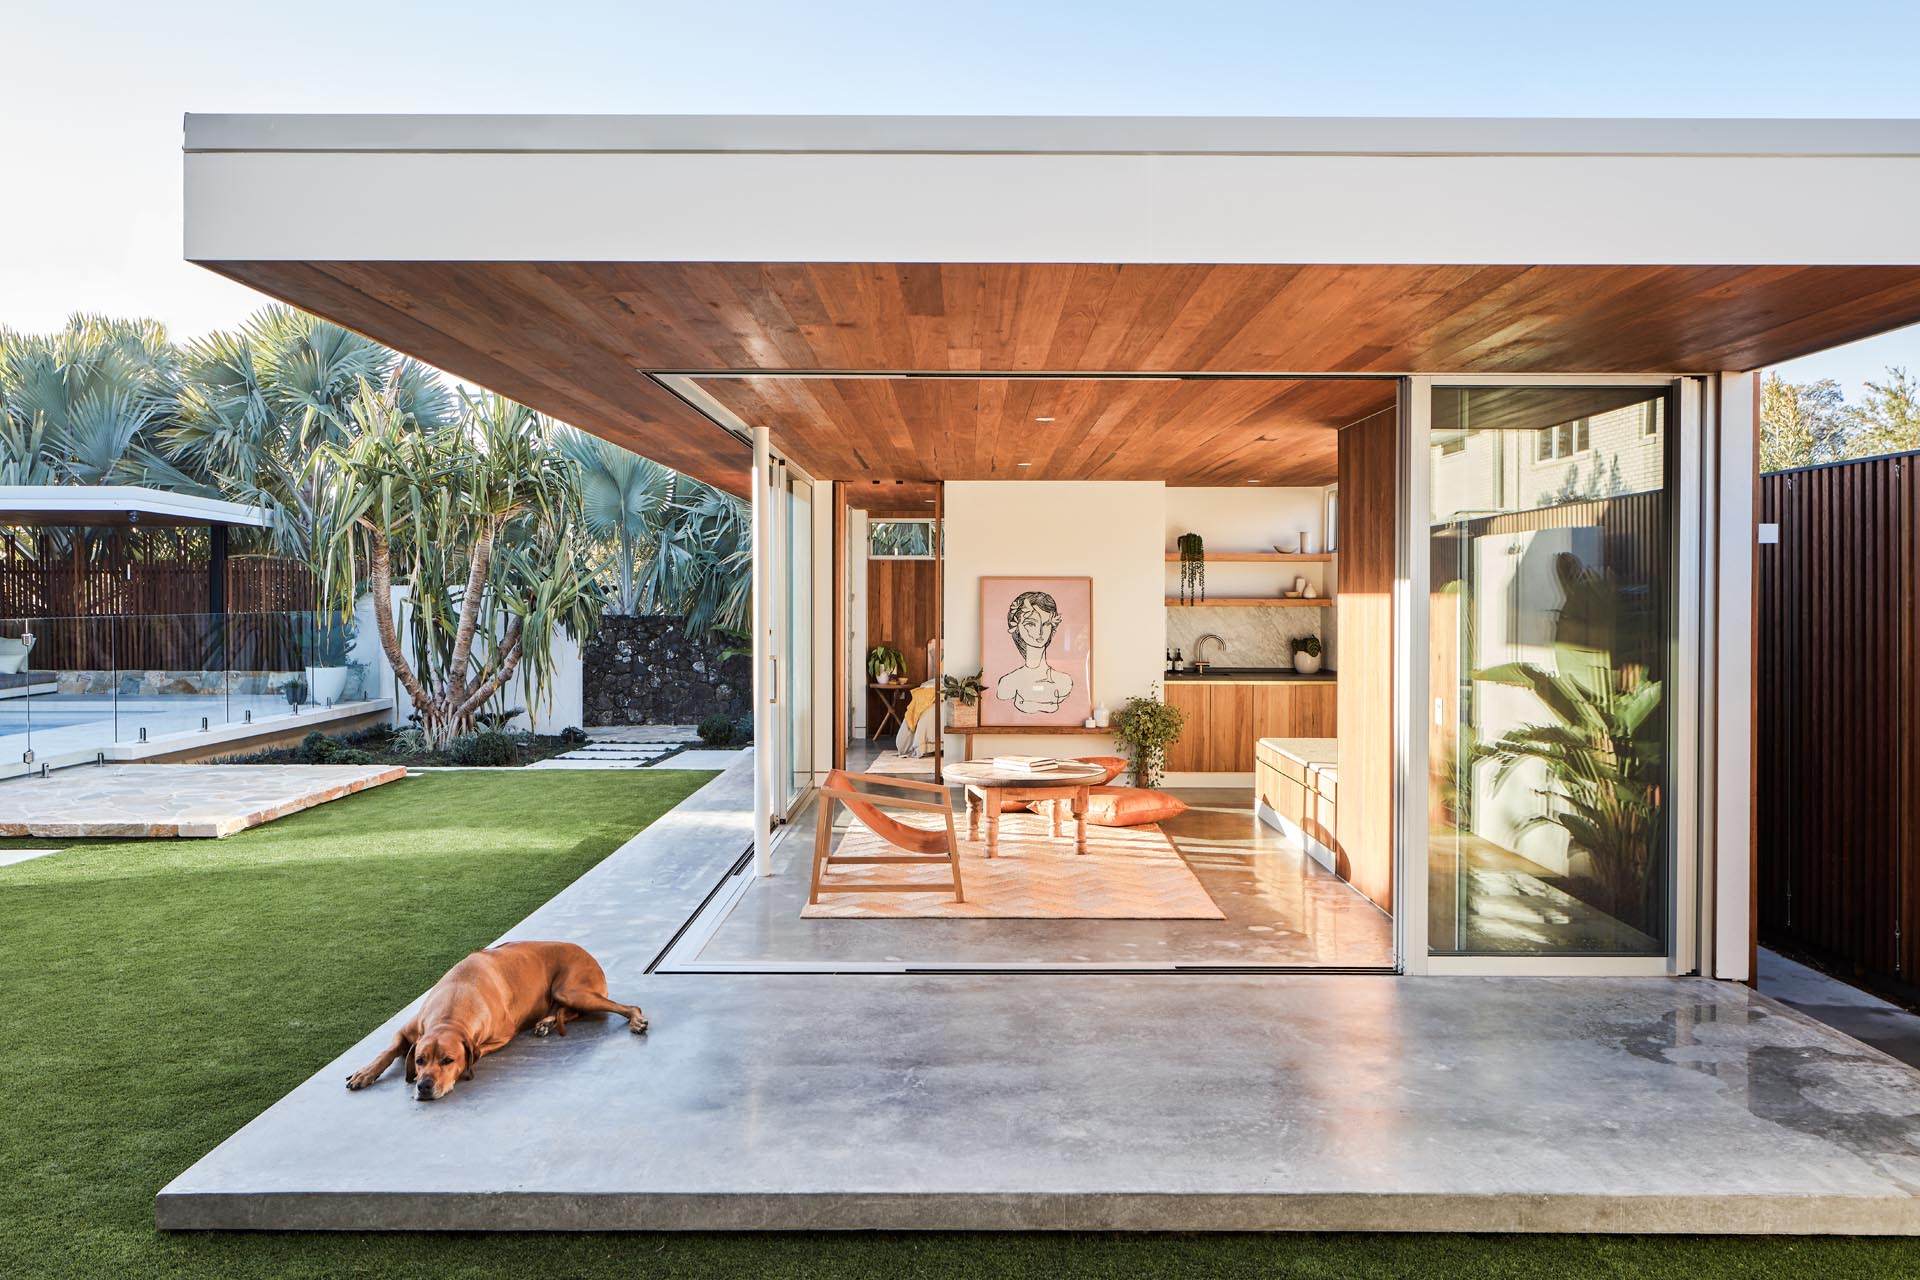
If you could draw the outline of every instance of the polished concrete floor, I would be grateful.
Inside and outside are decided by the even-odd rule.
[[[654,1028],[644,1039],[611,1022],[578,1022],[564,1039],[515,1041],[442,1102],[412,1102],[397,1075],[355,1094],[341,1085],[410,1011],[402,1010],[162,1190],[155,1206],[161,1228],[458,1229],[662,1229],[979,1228],[1536,1230],[1920,1233],[1920,1073],[1744,987],[1702,980],[1438,978],[1295,974],[668,975],[648,969],[749,838],[750,776],[735,767],[538,910],[508,936],[574,939],[596,952],[617,995],[644,1005]]]
[[[1175,789],[1190,810],[1161,825],[1226,919],[1222,920],[1079,920],[803,919],[815,836],[811,807],[790,825],[776,848],[772,878],[742,877],[738,894],[718,897],[711,909],[726,914],[710,934],[694,930],[668,961],[673,969],[915,968],[1067,965],[1111,968],[1224,967],[1391,969],[1394,964],[1392,919],[1305,854],[1298,845],[1255,818],[1247,789]],[[841,814],[835,840],[844,838],[845,816]]]

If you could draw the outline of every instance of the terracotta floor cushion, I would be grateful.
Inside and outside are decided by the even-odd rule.
[[[1089,788],[1089,805],[1086,820],[1090,825],[1113,827],[1138,826],[1161,822],[1186,812],[1189,806],[1181,799],[1164,791],[1139,788],[1101,785]],[[1029,806],[1033,812],[1045,815],[1052,801],[1035,801]]]
[[[1105,770],[1104,776],[1099,779],[1097,785],[1103,786],[1112,782],[1128,766],[1127,758],[1114,756],[1076,757],[1074,762],[1099,765]],[[1001,813],[1026,811],[1030,810],[1045,813],[1047,802],[1034,802],[1002,800]],[[1133,825],[1129,824],[1108,824],[1113,825]]]

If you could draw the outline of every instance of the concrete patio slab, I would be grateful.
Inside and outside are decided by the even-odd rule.
[[[107,765],[75,767],[40,778],[17,778],[0,783],[0,837],[84,838],[88,837],[217,838],[358,792],[406,777],[404,766],[282,765]]]
[[[1343,975],[649,975],[648,967],[748,841],[751,775],[746,765],[728,771],[528,918],[507,936],[575,939],[602,959],[615,995],[644,1005],[655,1029],[642,1040],[618,1025],[578,1023],[564,1039],[518,1040],[441,1103],[411,1102],[397,1076],[350,1095],[342,1079],[387,1039],[405,1009],[168,1185],[155,1202],[162,1229],[608,1229],[1031,1228],[1920,1233],[1920,1073],[1743,987],[1701,980],[1404,978]]]

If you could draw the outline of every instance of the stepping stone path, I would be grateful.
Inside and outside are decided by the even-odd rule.
[[[695,726],[622,726],[588,729],[589,743],[562,754],[533,764],[530,769],[576,770],[657,768],[723,768],[737,759],[741,751],[681,750],[700,741]]]

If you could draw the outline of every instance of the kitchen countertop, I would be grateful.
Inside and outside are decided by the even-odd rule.
[[[1226,683],[1288,682],[1334,682],[1337,672],[1324,670],[1309,675],[1299,673],[1289,668],[1236,668],[1215,666],[1202,673],[1191,670],[1166,673],[1162,678],[1168,682],[1197,682],[1206,681]]]

